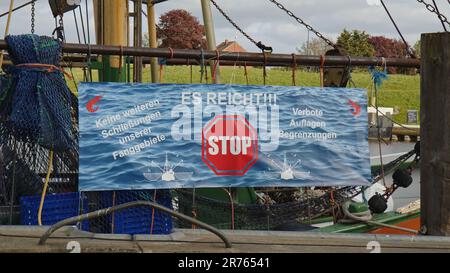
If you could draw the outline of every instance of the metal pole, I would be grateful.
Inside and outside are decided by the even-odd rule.
[[[150,48],[157,48],[158,46],[157,41],[157,37],[156,22],[154,5],[152,1],[148,1],[147,4],[148,22],[149,40],[149,44]],[[157,83],[160,81],[158,71],[158,62],[157,58],[151,58],[151,77],[152,83]]]
[[[372,57],[359,57],[333,56],[326,56],[324,66],[343,66],[347,65],[358,66],[380,66],[385,64],[389,67],[399,67],[420,68],[421,59],[403,58],[386,58]],[[104,55],[119,55],[122,49],[118,46],[87,45],[66,43],[62,45],[62,53],[69,53],[88,54],[88,53]],[[145,48],[123,47],[122,52],[124,56],[158,57],[165,58],[171,57],[170,49],[164,48]],[[248,62],[264,63],[264,58],[261,53],[238,53],[230,52],[225,55],[221,56],[221,61],[230,61],[235,62],[238,60]],[[188,49],[173,49],[173,59],[196,60],[201,60],[201,51]],[[266,65],[292,65],[293,58],[291,54],[269,54],[266,59]],[[321,62],[320,56],[296,55],[296,61],[298,66],[320,66]],[[204,51],[204,57],[207,59],[212,59],[216,57],[216,52],[212,51]],[[4,40],[0,40],[0,50],[8,49],[7,44]]]
[[[125,46],[127,41],[127,24],[126,26],[128,12],[126,3],[125,1],[105,0],[104,3],[104,23],[105,21],[104,30],[104,45]],[[120,51],[119,54],[112,54],[103,61],[106,61],[104,75],[105,81],[124,82],[125,80],[125,67],[123,64],[123,58],[120,57],[121,53]]]
[[[201,2],[204,24],[206,33],[207,43],[207,49],[211,51],[215,51],[216,49],[216,43],[214,27],[211,9],[210,0],[201,0]],[[220,83],[220,70],[218,65],[217,68],[215,72],[214,83],[216,84]],[[213,73],[214,61],[210,61],[210,62],[211,70],[210,68],[211,73]]]

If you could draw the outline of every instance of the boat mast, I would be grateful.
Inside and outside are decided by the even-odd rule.
[[[93,0],[94,10],[95,27],[98,46],[99,45],[122,46],[128,46],[127,42],[128,40],[128,8],[127,1],[107,0]],[[126,68],[124,65],[124,59],[117,55],[104,55],[99,59],[100,63],[99,76],[100,81],[119,82],[126,82]]]

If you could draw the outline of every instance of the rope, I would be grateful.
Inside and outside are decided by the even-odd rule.
[[[234,230],[235,228],[235,214],[234,203],[233,198],[231,192],[231,188],[228,190],[224,188],[223,190],[228,194],[230,200],[231,212],[231,229]]]
[[[85,26],[84,23],[84,19],[81,6],[82,5],[78,6],[78,8],[80,16],[81,25],[83,33],[83,39],[85,44],[87,43],[86,34]]]
[[[14,84],[10,92],[13,97],[12,104],[8,108],[0,106],[5,116],[10,122],[10,127],[13,132],[14,136],[26,142],[31,142],[40,145],[48,150],[63,151],[75,149],[76,143],[73,125],[73,102],[75,98],[68,87],[63,75],[73,79],[72,75],[68,75],[61,67],[61,43],[48,37],[33,35],[6,36],[9,54],[14,65],[8,67],[7,73],[12,76]]]
[[[61,72],[70,79],[73,79],[72,75],[66,72],[62,67],[58,67],[54,65],[49,64],[31,63],[27,63],[23,64],[19,64],[14,67],[21,68],[21,67],[30,68],[38,68],[36,69],[42,68],[41,72],[42,71],[45,72],[52,73],[56,71],[60,71]]]
[[[91,50],[90,46],[91,42],[90,35],[90,24],[89,13],[88,0],[86,0],[85,3],[86,20],[87,34],[87,41],[89,50],[88,57],[88,65],[89,81],[92,82],[92,76],[91,61],[90,56],[91,58]]]
[[[42,226],[42,212],[44,204],[46,194],[50,177],[52,171],[53,159],[53,149],[50,150],[48,165],[48,168],[46,177],[42,192],[40,203],[38,210],[38,225],[41,226]]]
[[[10,0],[9,10],[7,20],[7,24],[6,24],[4,37],[8,36],[10,25],[12,15],[14,4],[14,0]],[[0,70],[2,70],[4,57],[4,54],[3,50],[0,50]]]
[[[393,123],[399,126],[404,129],[412,132],[416,132],[416,130],[414,129],[409,128],[398,122],[397,122],[385,114],[381,111],[377,109],[375,110],[384,117]],[[376,108],[376,106],[370,103],[369,102],[369,106]]]
[[[206,65],[204,66],[205,72],[205,79],[207,85],[209,82],[208,69],[208,65]]]
[[[113,235],[115,232],[115,213],[114,211],[111,215],[111,229]],[[113,191],[112,196],[112,205],[113,207],[116,206],[116,191]]]
[[[197,215],[198,217],[196,210],[196,190],[194,186],[193,190],[192,201],[192,215],[194,219],[197,219]],[[193,222],[192,225],[192,229],[196,229],[196,226]]]
[[[75,24],[78,41],[78,43],[81,44],[81,38],[79,28],[78,22],[75,10],[72,10]]]
[[[410,46],[404,37],[396,23],[388,9],[383,0],[380,0],[381,3],[390,19],[396,29],[402,40],[405,46],[406,51],[407,51],[410,56],[410,57],[415,59],[417,58],[415,53],[413,49]]]
[[[262,53],[264,57],[263,73],[263,81],[264,85],[266,85],[267,77],[267,54],[264,50]]]
[[[246,85],[249,85],[249,80],[248,73],[247,64],[248,63],[244,62],[244,74],[246,81]]]
[[[230,84],[233,84],[235,81],[236,70],[237,66],[237,62],[239,61],[240,54],[241,53],[237,52],[237,57],[234,63],[231,77],[230,78]]]
[[[154,227],[155,213],[155,209],[153,206],[152,209],[151,224],[150,235],[153,235]],[[153,198],[153,202],[156,202],[157,197],[156,192],[157,194],[157,190],[155,188]]]
[[[216,82],[216,75],[219,63],[220,63],[220,53],[217,49],[215,52],[216,52],[216,61],[215,59],[213,68],[212,73],[212,78],[213,82]]]
[[[296,55],[294,52],[292,55],[292,85],[295,86],[296,86],[296,72],[297,68]]]
[[[324,88],[324,69],[325,57],[324,55],[320,55],[320,69],[319,67],[320,71],[320,87]]]
[[[338,221],[344,224],[348,223],[350,224],[356,222],[361,222],[366,224],[379,226],[398,230],[414,234],[418,234],[418,231],[411,229],[401,227],[382,223],[374,221],[371,220],[372,216],[369,211],[355,214],[350,213],[348,209],[350,202],[348,201],[342,205],[342,209],[344,214],[348,219]]]
[[[202,47],[200,50],[200,83],[203,83],[203,79],[205,71],[205,60],[204,51]]]
[[[330,191],[330,205],[332,212],[333,218],[333,222],[336,223],[337,221],[337,216],[335,210],[336,202],[334,196],[334,190],[333,187]]]
[[[167,59],[165,58],[161,58],[159,62],[160,66],[159,74],[160,78],[160,79],[161,84],[164,80],[164,66],[167,65]],[[173,59],[174,53],[173,49],[170,47],[168,48],[169,52],[169,59]]]
[[[384,72],[380,72],[373,67],[369,68],[369,70],[372,74],[373,86],[375,94],[375,104],[376,112],[378,113],[379,111],[378,98],[378,88],[387,77],[387,68],[385,58],[382,58],[382,64],[384,64]],[[385,174],[384,170],[383,157],[381,145],[381,129],[379,119],[377,114],[376,117],[377,134],[378,144],[379,153],[381,168],[381,174],[382,176],[383,184],[386,188]]]
[[[352,71],[352,63],[351,56],[348,55],[347,58],[348,56],[349,63],[346,69],[347,69],[348,81],[349,85],[354,88],[356,88],[356,85],[354,81],[353,82]]]
[[[190,59],[188,59],[188,64],[190,67],[190,83],[193,84],[193,66],[190,62]]]
[[[122,69],[123,63],[123,47],[124,46],[120,45],[120,49],[119,62],[119,68],[118,75],[119,81],[122,81],[122,71],[123,67]]]
[[[9,224],[12,225],[13,223],[13,210],[15,194],[16,182],[16,173],[17,155],[17,151],[16,149],[17,143],[15,139],[13,139],[13,154],[14,152],[13,159],[13,166],[12,183],[11,188],[10,205]]]

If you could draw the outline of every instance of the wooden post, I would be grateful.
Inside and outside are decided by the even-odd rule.
[[[431,34],[423,34],[421,40],[422,61],[421,68],[421,218],[422,232],[429,235],[450,236],[450,109],[450,33],[433,33]]]
[[[136,0],[132,3],[134,3],[134,47],[141,48],[142,46],[142,7],[143,1],[141,0]],[[139,83],[142,82],[142,66],[143,62],[142,61],[142,57],[138,56],[135,56],[133,65],[134,71],[134,81]]]

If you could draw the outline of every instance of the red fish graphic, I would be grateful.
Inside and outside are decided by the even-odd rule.
[[[361,106],[360,106],[355,102],[350,99],[349,98],[348,102],[352,108],[351,112],[355,117],[360,115],[361,111]]]
[[[99,106],[96,106],[94,109],[94,105],[98,103],[101,100],[102,96],[96,96],[96,97],[92,99],[86,104],[86,108],[89,112],[93,113],[98,111],[99,110]]]

